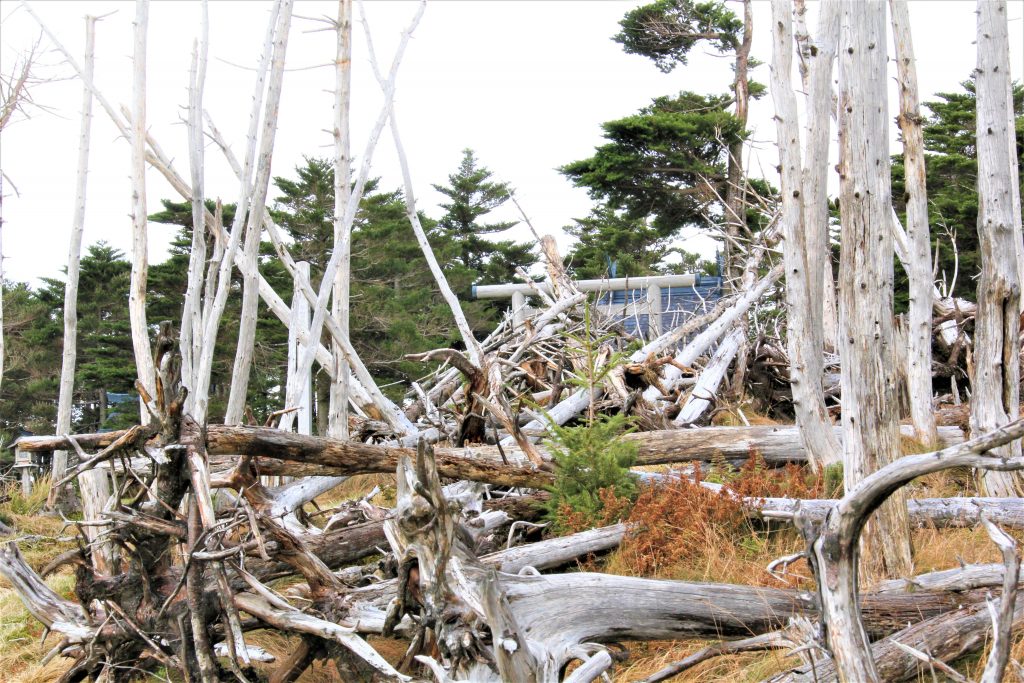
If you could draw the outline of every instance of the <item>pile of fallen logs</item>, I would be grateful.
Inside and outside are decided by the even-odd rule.
[[[627,410],[674,428],[664,406],[673,397],[688,405],[684,376],[719,353],[710,346],[743,298],[727,302],[673,333],[684,345],[657,341],[605,372],[597,372],[623,342],[590,323],[584,300],[554,268],[555,296],[517,334],[499,328],[475,363],[454,349],[425,354],[448,361],[406,413],[421,428],[415,439],[374,432],[365,442],[303,435],[268,427],[197,424],[186,412],[166,340],[157,342],[160,395],[149,400],[152,422],[117,433],[21,438],[21,451],[72,450],[80,459],[65,480],[105,470],[114,484],[98,518],[81,522],[82,544],[44,568],[42,577],[64,565],[74,565],[76,603],[57,596],[25,562],[13,542],[0,552],[0,570],[38,620],[60,638],[48,655],[73,659],[63,680],[129,679],[162,666],[191,680],[263,680],[251,666],[269,655],[246,641],[251,630],[272,629],[301,638],[293,653],[274,667],[270,681],[293,681],[315,660],[332,659],[345,680],[405,680],[431,676],[440,681],[590,681],[627,656],[627,641],[697,638],[723,640],[649,680],[661,680],[713,655],[761,649],[791,649],[804,663],[779,680],[830,680],[838,667],[872,666],[886,681],[915,676],[923,657],[939,664],[980,648],[998,628],[1024,619],[1024,611],[1010,607],[1017,583],[1014,552],[1006,552],[1007,566],[972,566],[885,583],[862,595],[856,586],[857,540],[865,519],[889,494],[915,477],[949,467],[1022,469],[1024,461],[985,455],[1024,434],[1021,421],[969,442],[958,427],[940,428],[941,451],[904,458],[865,479],[841,500],[738,499],[749,517],[794,525],[807,538],[806,556],[818,582],[817,592],[723,584],[678,582],[587,573],[548,573],[579,558],[615,548],[631,530],[622,524],[514,546],[537,518],[555,472],[549,447],[539,441],[549,423],[564,423],[587,411]],[[623,437],[637,445],[637,466],[746,461],[755,452],[770,467],[807,460],[794,426],[642,430]],[[1024,529],[1024,500],[1013,498],[910,499],[911,521],[936,527],[984,524],[1004,547],[1009,540],[994,524]],[[391,509],[375,507],[367,496],[321,514],[308,504],[350,475],[389,472],[397,476],[397,501]],[[376,634],[407,640],[408,652],[397,666],[385,660],[365,639]],[[678,469],[644,478],[688,476]]]

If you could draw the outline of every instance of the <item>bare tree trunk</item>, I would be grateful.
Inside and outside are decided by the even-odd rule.
[[[714,405],[719,386],[724,378],[726,371],[736,356],[741,344],[746,340],[745,325],[739,324],[721,341],[714,354],[702,371],[688,398],[673,421],[675,424],[687,426],[692,424],[702,417],[707,410]]]
[[[283,11],[283,0],[278,0],[272,8],[263,45],[263,51],[257,71],[247,137],[247,148],[244,163],[238,176],[240,184],[238,200],[230,234],[217,269],[217,284],[212,303],[209,299],[204,303],[203,338],[211,341],[203,345],[196,376],[195,397],[192,414],[198,422],[203,423],[206,419],[215,343],[221,317],[223,313],[231,283],[232,266],[238,264],[244,275],[253,271],[243,255],[236,254],[246,223],[246,216],[250,212],[252,192],[251,182],[256,153],[261,108],[265,80],[271,57],[275,31]],[[179,178],[168,178],[183,195],[189,193]],[[278,316],[286,322],[290,314],[283,311]],[[170,174],[169,164],[162,164],[166,176]],[[220,231],[221,225],[215,221],[214,229]],[[288,311],[287,306],[281,300],[281,308]],[[218,236],[219,241],[224,241],[224,236]]]
[[[725,214],[726,230],[728,237],[724,242],[725,247],[726,281],[732,287],[738,282],[741,274],[739,264],[735,262],[737,257],[736,246],[740,237],[746,230],[746,209],[743,161],[743,141],[737,141],[730,145],[727,167],[727,184],[725,190]],[[748,73],[749,57],[753,36],[753,13],[751,0],[743,0],[743,8],[744,12],[742,41],[736,51],[734,68],[735,72],[734,83],[735,107],[734,116],[742,126],[746,126],[748,117],[749,95]]]
[[[129,301],[131,332],[138,377],[144,389],[152,396],[155,391],[155,372],[147,324],[145,307],[148,266],[148,219],[146,202],[145,171],[146,119],[146,46],[149,6],[148,0],[136,0],[136,14],[134,23],[133,78],[133,96],[131,142],[132,213],[133,223],[133,255]],[[140,395],[140,422],[147,425],[150,418],[144,400]]]
[[[832,75],[839,32],[839,6],[837,0],[825,0],[820,4],[816,36],[813,41],[807,30],[805,18],[806,8],[804,0],[795,0],[795,37],[800,57],[800,72],[805,94],[806,113],[802,185],[803,227],[806,243],[808,272],[821,272],[821,282],[809,277],[808,293],[811,302],[822,301],[809,314],[822,331],[821,344],[829,351],[837,351],[838,316],[832,267],[827,189],[830,120],[834,118]]]
[[[354,222],[358,207],[370,170],[370,165],[377,142],[390,115],[397,71],[409,41],[424,12],[425,4],[420,3],[416,14],[402,35],[391,66],[384,91],[385,101],[369,137],[362,159],[362,164],[346,209],[343,224],[343,230],[349,230]],[[314,308],[310,331],[311,343],[301,360],[302,366],[311,366],[319,347],[319,339],[326,320],[329,316],[328,301],[342,255],[340,250],[333,253],[325,268],[319,292],[312,303]],[[371,392],[375,386],[363,367],[361,367],[348,339],[343,335],[338,340],[342,345],[351,369],[369,379],[363,385]],[[389,403],[378,391],[374,399],[386,409],[388,420],[404,431],[413,431],[401,412],[390,408]],[[290,428],[291,414],[285,414],[282,420],[282,427]],[[289,397],[288,402],[295,403],[295,397]],[[326,363],[333,370],[333,360]]]
[[[793,36],[791,25],[791,7],[788,0],[774,0],[773,5],[773,28],[772,95],[775,103],[781,178],[783,249],[786,275],[787,337],[790,364],[789,375],[797,424],[807,449],[811,466],[816,469],[839,461],[839,446],[834,438],[824,400],[822,381],[824,365],[821,294],[823,282],[822,238],[811,239],[810,232],[821,232],[819,228],[806,222],[809,213],[818,216],[817,207],[805,208],[805,202],[814,201],[814,196],[801,198],[803,185],[814,185],[802,168],[800,153],[800,131],[795,98],[790,80],[792,65]],[[826,145],[813,144],[809,135],[808,148],[815,153],[813,173],[823,175],[822,152],[827,153],[828,116],[817,124],[825,130]],[[824,178],[820,178],[820,186],[824,189]]]
[[[906,224],[908,236],[909,260],[907,267],[910,288],[908,320],[908,387],[911,416],[919,442],[930,446],[936,439],[936,428],[932,403],[931,347],[932,343],[932,299],[933,291],[922,122],[919,106],[917,79],[907,0],[890,0],[900,95],[900,113],[897,119],[903,136],[906,189]]]
[[[349,337],[351,232],[351,225],[345,230],[344,217],[349,198],[351,166],[349,113],[351,94],[352,14],[352,0],[339,0],[339,11],[337,23],[338,38],[335,71],[334,135],[335,149],[334,180],[334,249],[341,249],[342,255],[332,297],[332,313],[339,325],[344,336]],[[348,406],[350,387],[350,372],[340,345],[335,341],[331,347],[335,365],[335,376],[330,385],[328,434],[342,438],[349,437]]]
[[[1009,44],[1005,0],[979,0],[977,33],[978,61],[975,79],[977,98],[977,137],[979,206],[978,227],[982,266],[977,292],[978,310],[975,323],[974,377],[972,382],[971,429],[976,435],[1014,421],[1019,415],[1020,351],[1019,314],[1022,283],[1017,278],[1017,255],[1019,235],[1019,207],[1015,217],[1013,185],[1017,159],[1009,154],[1007,139],[1015,134],[1009,123],[1012,114],[1006,111],[1008,100],[1006,93],[1010,85]],[[1019,474],[1007,472],[979,472],[979,486],[985,496],[1018,496],[1024,492]],[[1007,457],[1020,455],[1020,444],[1003,448],[1002,454]]]
[[[842,243],[841,271],[845,274],[840,289],[841,370],[844,480],[848,491],[868,475],[899,457],[900,449],[896,403],[893,343],[893,250],[889,216],[891,205],[885,82],[886,54],[885,3],[881,0],[848,1],[842,2],[839,114]],[[865,535],[867,564],[872,570],[890,577],[907,576],[913,571],[905,498],[897,494],[883,504]]]
[[[421,249],[442,295],[450,309],[470,359],[474,366],[482,369],[485,360],[483,350],[473,333],[456,297],[439,265],[420,222],[415,204],[414,190],[408,163],[401,140],[394,110],[393,99],[389,97],[391,131],[403,176],[407,214]],[[368,25],[365,16],[361,16],[368,45],[371,65],[378,82],[386,94],[393,87],[393,83],[385,79],[377,62]]]
[[[180,334],[180,342],[182,370],[182,382],[189,392],[186,398],[187,410],[191,411],[195,403],[196,374],[202,353],[203,333],[203,282],[207,258],[204,185],[205,143],[203,132],[203,96],[205,81],[209,38],[208,4],[203,0],[200,38],[193,46],[193,60],[190,75],[188,122],[189,154],[192,188],[192,245],[189,262]]]
[[[277,128],[277,118],[283,83],[285,61],[292,10],[292,0],[282,0],[275,30],[273,56],[261,131],[259,156],[251,203],[247,220],[244,259],[248,265],[248,271],[243,280],[243,298],[237,345],[225,418],[227,424],[236,424],[241,421],[245,407],[256,328],[259,291],[257,259],[271,172],[271,162]]]
[[[75,206],[69,239],[67,269],[64,297],[64,328],[62,362],[57,411],[56,434],[70,434],[77,345],[77,298],[79,275],[80,254],[84,224],[92,111],[92,96],[87,86],[83,88],[83,100],[80,126]],[[95,36],[95,17],[86,15],[86,42],[84,68],[91,80],[94,70]],[[63,478],[67,465],[67,450],[58,450],[53,453],[51,469],[52,482]],[[47,499],[47,506],[53,508],[62,497],[59,487],[51,487]]]
[[[307,345],[299,341],[298,335],[300,330],[308,334],[309,316],[309,306],[301,292],[301,288],[296,284],[294,288],[292,303],[292,317],[289,327],[288,350],[288,370],[286,395],[299,396],[299,403],[295,405],[286,405],[285,409],[297,409],[298,434],[312,434],[311,425],[311,410],[312,406],[310,380],[310,368],[299,369],[299,361]],[[309,276],[309,264],[303,261],[295,265],[307,279]]]

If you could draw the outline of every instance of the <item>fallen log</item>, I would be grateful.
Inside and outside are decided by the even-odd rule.
[[[206,449],[215,461],[214,472],[233,461],[219,456],[245,455],[255,456],[260,473],[294,476],[329,475],[338,476],[362,473],[391,473],[401,457],[414,457],[415,449],[395,446],[368,444],[304,435],[257,427],[210,425],[207,429]],[[758,426],[754,427],[711,427],[654,431],[629,434],[622,438],[638,446],[636,465],[649,465],[721,459],[732,461],[744,460],[756,453],[770,466],[805,461],[806,456],[795,426]],[[551,473],[535,468],[518,447],[514,446],[473,446],[462,448],[435,448],[436,463],[442,476],[506,485],[542,488],[551,482]],[[963,433],[956,427],[939,428],[940,445],[944,447],[964,442]],[[270,459],[301,463],[303,467],[276,465]],[[542,446],[537,450],[546,461],[551,461],[550,451]],[[907,437],[912,436],[912,426],[901,427]],[[841,428],[835,426],[837,436],[841,435]]]
[[[907,647],[941,662],[950,662],[981,649],[991,641],[992,619],[984,603],[978,603],[918,622],[871,645],[871,654],[880,679],[892,683],[908,680],[920,680],[930,671],[929,663],[908,652]],[[771,683],[825,683],[838,680],[834,660],[820,658],[813,666],[804,666],[770,679]],[[1017,628],[1024,624],[1024,604],[1018,603],[1014,612],[1013,627]]]

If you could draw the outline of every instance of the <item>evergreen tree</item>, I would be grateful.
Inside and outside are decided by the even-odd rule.
[[[531,246],[507,240],[499,241],[486,240],[484,236],[503,232],[517,225],[516,221],[485,223],[479,220],[510,199],[512,191],[508,183],[492,181],[493,172],[480,165],[471,149],[464,149],[459,169],[448,177],[448,186],[432,185],[451,201],[440,205],[447,211],[438,222],[438,228],[446,238],[458,244],[457,258],[464,267],[474,272],[476,282],[512,282],[517,266],[527,267],[534,262]]]
[[[73,425],[76,431],[93,431],[138,423],[138,404],[126,402],[125,409],[114,412],[109,410],[109,394],[134,394],[134,383],[137,377],[127,301],[130,282],[131,264],[122,252],[101,241],[88,247],[81,259],[77,303],[78,335],[74,398]],[[60,374],[65,284],[63,280],[43,277],[43,284],[36,296],[48,309],[47,324],[39,332],[54,340],[56,350],[53,373]]]
[[[593,198],[622,211],[627,219],[651,219],[652,237],[665,238],[673,236],[685,225],[705,225],[709,217],[715,222],[722,221],[722,209],[712,187],[722,196],[726,178],[727,151],[732,142],[745,136],[742,126],[727,109],[731,101],[728,95],[704,95],[683,91],[676,97],[659,97],[637,114],[602,124],[608,143],[596,149],[593,157],[565,165],[560,170],[578,187],[586,187]]]
[[[691,0],[658,0],[653,3],[639,7],[627,13],[620,23],[622,31],[613,38],[620,43],[626,53],[647,56],[664,73],[671,72],[677,65],[686,65],[689,51],[700,41],[708,41],[717,52],[724,52],[736,49],[739,45],[744,23],[720,2],[708,2],[696,3]]]
[[[0,443],[7,445],[24,430],[34,433],[52,433],[56,414],[62,334],[54,328],[51,308],[40,300],[27,284],[6,281],[3,290],[5,358],[4,381],[0,390]]]
[[[933,258],[938,257],[938,277],[950,284],[954,271],[958,271],[955,295],[973,301],[976,294],[972,280],[981,270],[977,228],[978,199],[977,194],[977,165],[975,133],[976,102],[973,83],[965,80],[962,92],[938,93],[935,100],[923,104],[930,111],[923,129],[931,241]],[[1013,90],[1014,109],[1016,116],[1017,155],[1022,191],[1024,196],[1024,86],[1016,84]],[[896,207],[902,218],[905,210],[905,172],[901,153],[892,157],[893,196]],[[899,266],[896,270],[896,305],[905,309],[907,293],[906,273]]]

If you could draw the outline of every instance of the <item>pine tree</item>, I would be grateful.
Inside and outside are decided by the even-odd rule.
[[[732,98],[727,95],[703,95],[691,92],[683,92],[674,97],[659,97],[637,114],[602,124],[608,143],[596,149],[593,157],[565,165],[560,170],[578,187],[587,188],[592,197],[624,212],[626,219],[651,219],[652,237],[663,238],[674,236],[685,225],[705,225],[709,217],[715,222],[723,221],[721,205],[712,188],[722,197],[726,181],[727,151],[732,142],[746,135],[738,120],[727,111]]]
[[[131,264],[121,251],[101,241],[89,247],[81,259],[77,305],[78,323],[78,340],[74,400],[79,409],[74,411],[73,428],[79,431],[95,431],[102,428],[113,428],[138,422],[138,403],[114,415],[108,409],[108,395],[113,394],[134,394],[134,382],[137,376],[131,339],[129,314],[126,302],[130,282]],[[39,332],[55,340],[56,348],[60,348],[65,285],[62,279],[43,278],[44,285],[37,293],[37,297],[49,309],[48,322]],[[54,372],[59,375],[60,356],[54,359]]]
[[[472,149],[465,149],[458,171],[448,176],[448,186],[432,185],[451,201],[440,205],[447,212],[438,221],[438,228],[445,238],[458,244],[457,259],[463,266],[476,274],[475,282],[509,282],[514,278],[516,267],[527,267],[533,263],[532,246],[507,240],[492,241],[483,237],[503,232],[517,225],[518,221],[481,222],[482,218],[507,202],[511,198],[512,190],[509,183],[493,181],[493,172],[480,165]]]
[[[957,271],[956,296],[971,300],[975,299],[975,288],[971,279],[981,271],[977,227],[978,200],[977,191],[977,163],[975,133],[976,104],[973,83],[965,80],[962,92],[937,93],[935,100],[923,104],[930,111],[923,129],[932,245],[932,253],[938,257],[938,277],[949,284]],[[1013,91],[1014,109],[1016,116],[1017,156],[1024,191],[1024,86],[1016,84]],[[894,204],[902,216],[904,208],[904,171],[902,155],[893,156],[892,167]],[[906,309],[907,279],[901,268],[896,268],[896,310]]]

